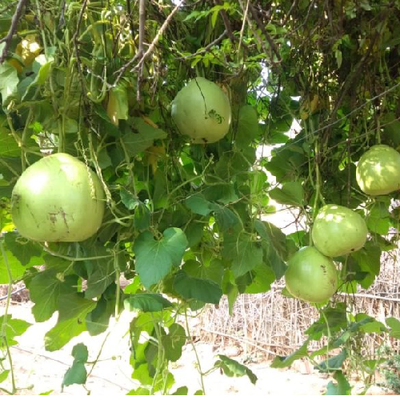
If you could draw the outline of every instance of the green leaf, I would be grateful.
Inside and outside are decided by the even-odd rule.
[[[126,188],[121,187],[120,191],[120,195],[122,203],[123,203],[128,210],[134,210],[139,204],[140,203],[137,197],[132,193],[125,189]]]
[[[304,193],[302,184],[299,182],[287,182],[282,185],[282,188],[275,188],[270,191],[269,195],[272,199],[281,204],[291,205],[296,206],[302,206],[304,202]]]
[[[383,202],[378,201],[374,204],[369,213],[366,220],[369,231],[376,233],[380,235],[387,235],[389,231],[391,225],[390,218],[390,214],[388,209],[388,205]]]
[[[146,205],[140,202],[135,211],[134,218],[134,225],[137,230],[142,231],[148,229],[150,225],[151,221],[151,215],[149,210]]]
[[[218,284],[212,281],[207,279],[203,279],[192,277],[188,275],[183,271],[179,271],[175,277],[173,285],[176,292],[180,294],[183,298],[188,299],[193,299],[201,301],[207,303],[218,304],[222,295],[222,291]]]
[[[14,138],[10,133],[8,129],[5,128],[0,126],[0,156],[3,157],[20,157],[21,155],[21,149]]]
[[[251,284],[246,287],[245,292],[250,294],[265,293],[271,289],[271,285],[276,279],[274,272],[266,265],[261,266],[256,268],[250,273],[253,275]]]
[[[136,389],[133,389],[126,394],[128,395],[132,395],[145,396],[150,395],[150,389],[149,389],[142,387],[140,387]]]
[[[72,354],[72,355],[76,361],[79,361],[83,363],[86,363],[88,359],[88,351],[87,347],[83,343],[79,343],[73,347]]]
[[[151,233],[147,231],[140,234],[136,240],[133,248],[135,255],[135,268],[139,275],[144,286],[148,288],[153,284],[157,283],[167,275],[171,270],[173,266],[179,266],[188,243],[184,232],[178,228],[169,228],[164,231],[162,239],[156,240]]]
[[[263,264],[263,251],[259,243],[254,242],[249,239],[245,240],[242,240],[237,243],[237,248],[236,255],[232,263],[232,269],[233,273],[236,278],[241,276],[250,271],[254,270],[259,267]]]
[[[7,269],[7,266],[11,273],[12,281],[17,281],[22,278],[27,267],[22,265],[18,259],[9,251],[5,251],[4,255],[0,251],[0,284],[11,284]]]
[[[251,142],[258,136],[259,132],[259,125],[258,116],[256,111],[251,105],[245,105],[240,108],[239,113],[239,118],[237,131],[235,139],[235,143],[238,148],[244,148],[250,145]]]
[[[350,395],[351,393],[351,387],[349,383],[343,374],[342,371],[336,371],[334,375],[333,376],[334,378],[337,382],[337,384],[332,383],[334,382],[329,382],[327,386],[327,390],[326,395]]]
[[[11,251],[16,258],[20,261],[22,265],[26,266],[30,261],[32,257],[40,257],[42,253],[41,248],[35,243],[26,240],[21,238],[17,233],[13,232],[8,232],[4,237],[7,248]],[[34,261],[39,265],[43,263],[43,260],[39,259]]]
[[[0,316],[0,328],[4,334],[4,336],[0,337],[0,342],[2,349],[6,346],[13,346],[19,343],[13,339],[23,334],[31,325],[31,324],[24,320],[18,319],[13,319],[12,316],[7,314],[7,315]],[[4,339],[7,339],[5,344]]]
[[[261,243],[264,255],[264,259],[274,272],[277,280],[278,279],[282,278],[287,268],[287,264],[283,261],[282,256],[286,255],[287,251],[286,246],[286,239],[279,229],[274,226],[274,225],[264,221],[256,220],[254,225],[257,232],[261,238]]]
[[[63,379],[62,385],[65,386],[69,386],[73,384],[85,384],[87,379],[87,372],[84,364],[78,361],[73,363],[72,367],[69,368],[66,372]]]
[[[291,366],[293,362],[302,358],[308,356],[308,347],[309,339],[307,339],[300,348],[288,356],[284,357],[282,356],[276,356],[271,365],[272,368],[285,368]]]
[[[115,279],[114,258],[110,257],[108,258],[104,258],[93,260],[84,261],[84,264],[88,273],[87,285],[87,289],[85,291],[85,298],[90,299],[100,296]],[[107,251],[100,251],[98,249],[91,252],[89,252],[87,256],[90,257],[94,257],[104,255],[108,255]]]
[[[17,70],[11,65],[7,63],[2,63],[0,66],[0,93],[2,97],[2,102],[3,108],[7,104],[12,97],[16,95],[17,91],[17,88],[19,81]]]
[[[180,359],[182,355],[182,349],[185,344],[187,339],[185,330],[180,324],[173,323],[169,328],[169,334],[162,337],[162,343],[165,353],[166,358],[170,361],[174,362]]]
[[[131,132],[123,135],[122,140],[127,152],[132,156],[133,156],[145,150],[153,145],[154,140],[167,138],[167,134],[163,130],[153,127],[149,125],[141,118],[133,118],[134,125],[138,132],[136,133]]]
[[[115,301],[109,301],[102,296],[97,302],[96,308],[94,308],[91,312],[87,314],[86,318],[86,322],[87,330],[91,336],[94,336],[102,333],[108,329],[110,317],[114,314],[115,310]]]
[[[185,386],[177,388],[175,392],[171,394],[174,395],[187,395],[188,393],[188,388]]]
[[[87,330],[85,316],[96,307],[96,302],[85,299],[77,293],[72,294],[62,295],[59,299],[59,317],[56,325],[49,331],[45,334],[45,347],[47,351],[54,351],[60,349],[74,337]]]
[[[347,358],[348,357],[347,350],[343,349],[340,354],[337,355],[329,358],[328,360],[322,362],[316,366],[317,369],[322,372],[328,372],[334,370],[339,370],[342,366],[344,362]]]
[[[351,254],[351,259],[353,259],[357,262],[359,271],[368,273],[368,275],[362,279],[361,284],[362,288],[367,288],[372,285],[374,281],[376,276],[380,274],[381,256],[381,248],[377,245],[370,242],[367,242],[363,248],[358,251]]]
[[[130,311],[139,310],[146,312],[152,312],[161,311],[166,308],[172,307],[172,303],[165,298],[161,294],[145,293],[139,293],[137,294],[131,295],[124,300],[124,308]]]
[[[85,366],[86,361],[87,363],[88,357],[88,349],[83,343],[79,343],[73,347],[72,354],[74,361],[72,367],[69,368],[64,376],[62,384],[64,386],[68,386],[74,384],[82,384],[86,383],[87,377],[87,372]]]
[[[226,232],[232,228],[236,228],[241,226],[241,222],[238,216],[231,210],[227,207],[221,206],[217,204],[212,204],[211,208],[215,213],[215,217],[221,232]]]
[[[4,382],[7,379],[10,372],[10,370],[5,370],[1,372],[0,375],[0,383]]]
[[[245,365],[241,364],[235,360],[234,360],[223,355],[217,355],[220,360],[215,363],[215,366],[221,368],[225,375],[229,377],[239,377],[246,376],[250,379],[251,383],[256,384],[258,379],[256,375],[247,367]]]
[[[35,275],[31,281],[26,284],[30,292],[31,300],[35,303],[32,309],[36,322],[42,322],[48,320],[58,308],[59,300],[59,296],[62,294],[72,293],[76,292],[77,276],[72,276],[62,277],[63,266],[60,267],[47,269]]]
[[[210,207],[211,203],[207,200],[205,198],[202,194],[195,194],[186,199],[185,203],[188,208],[193,212],[197,214],[205,216],[209,214],[210,214],[211,210]]]
[[[400,339],[400,321],[397,319],[393,317],[388,317],[390,318],[386,318],[385,322],[391,329],[389,333],[389,336],[397,339]]]
[[[226,205],[230,203],[235,202],[239,199],[238,195],[233,184],[223,184],[219,184],[213,185],[204,190],[204,195],[207,200],[213,202],[219,202]]]

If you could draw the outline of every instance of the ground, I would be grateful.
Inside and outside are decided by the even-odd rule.
[[[12,348],[12,356],[17,385],[21,389],[20,394],[39,394],[49,392],[53,394],[76,395],[94,394],[107,395],[122,395],[139,386],[131,379],[132,368],[129,363],[129,346],[127,333],[132,314],[128,312],[124,312],[118,322],[112,321],[112,329],[107,333],[94,337],[84,334],[74,339],[60,351],[49,352],[44,349],[44,335],[56,323],[56,315],[51,319],[43,323],[35,323],[31,311],[31,302],[15,304],[11,306],[12,317],[26,320],[34,324],[22,335],[16,338],[19,344]],[[254,386],[247,377],[229,378],[216,371],[205,377],[206,395],[228,394],[267,395],[318,395],[324,392],[329,379],[307,368],[297,367],[297,371],[288,369],[282,370],[270,368],[269,363],[246,364],[259,378]],[[89,361],[95,359],[104,344],[99,360],[93,369],[84,388],[79,385],[72,385],[62,389],[61,384],[64,374],[72,364],[71,350],[76,343],[84,343],[89,348]],[[189,386],[189,395],[201,388],[199,376],[196,370],[195,356],[191,345],[186,345],[182,358],[172,365],[177,387]],[[233,358],[228,349],[215,349],[211,343],[197,342],[196,348],[200,356],[202,369],[207,370],[215,364],[217,354],[224,354]]]

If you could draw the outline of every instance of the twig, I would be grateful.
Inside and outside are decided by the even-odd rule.
[[[10,296],[12,296],[19,293],[20,292],[26,289],[26,287],[24,286],[18,289],[13,292],[10,293]],[[0,301],[6,300],[8,297],[8,295],[7,295],[0,297]]]
[[[179,9],[183,1],[184,0],[180,0],[180,1],[171,12],[163,23],[149,47],[135,67],[132,68],[131,72],[134,72],[138,70],[147,58],[154,50],[161,36],[164,32],[175,14]],[[115,82],[114,83],[114,87],[115,87],[127,69],[130,68],[139,57],[139,53],[137,53],[133,59],[132,59],[116,72],[118,74]]]
[[[139,38],[138,53],[138,57],[143,57],[144,51],[145,24],[146,20],[146,0],[140,0],[139,3]],[[143,62],[139,68],[139,72],[137,78],[137,101],[140,102],[141,98],[141,85],[143,77]]]
[[[243,38],[244,30],[246,23],[248,12],[250,0],[247,0],[246,9],[245,7],[243,18],[242,27],[240,33],[238,50],[237,52],[238,54],[238,58],[240,55],[240,49],[242,42]]]
[[[132,17],[132,12],[131,7],[130,0],[127,0],[126,3],[128,16],[129,18],[129,22],[132,38],[133,40],[135,35],[134,32],[135,32]]]
[[[298,0],[294,0],[288,12],[285,17],[285,18],[282,23],[281,26],[285,26],[294,8],[297,6]]]
[[[201,50],[197,52],[184,57],[182,57],[179,59],[186,60],[192,58],[198,55],[204,54],[205,53],[209,50],[215,45],[219,43],[227,34],[227,30],[225,30],[220,36],[210,43],[204,48]]]
[[[223,20],[225,27],[228,36],[233,43],[238,40],[234,35],[230,23],[229,18],[225,10],[224,9],[220,9],[220,14]],[[220,5],[222,4],[221,0],[214,0],[214,2],[216,5]]]
[[[22,13],[24,7],[27,0],[19,0],[18,4],[17,5],[16,10],[12,18],[11,25],[8,32],[6,36],[0,40],[0,44],[1,43],[5,42],[5,45],[3,49],[2,53],[0,57],[0,63],[1,65],[4,61],[6,57],[11,44],[12,39],[15,32],[17,28],[17,25]]]
[[[283,61],[282,60],[279,50],[276,44],[272,39],[267,31],[264,26],[258,15],[257,11],[251,3],[251,2],[248,3],[250,11],[259,28],[264,35],[269,44],[271,48],[275,54],[279,62]]]

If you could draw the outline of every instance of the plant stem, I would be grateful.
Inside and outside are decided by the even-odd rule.
[[[194,352],[197,363],[196,367],[198,371],[200,376],[201,386],[203,393],[203,395],[206,395],[205,385],[204,380],[205,373],[203,373],[199,356],[195,345],[192,339],[192,337],[190,333],[190,328],[188,318],[187,309],[185,309],[185,321],[186,329],[189,340]]]
[[[13,280],[11,272],[6,253],[4,247],[3,240],[0,240],[0,246],[1,252],[7,272],[9,283],[8,282],[7,295],[6,306],[4,312],[3,321],[1,329],[1,337],[5,344],[8,358],[10,366],[12,386],[12,394],[15,394],[16,390],[15,375],[14,377],[13,364],[11,354],[7,339],[6,333],[6,329],[8,316],[8,312],[10,304],[11,299],[12,287]]]

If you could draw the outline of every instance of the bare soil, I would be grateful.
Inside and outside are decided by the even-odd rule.
[[[85,333],[74,339],[61,350],[53,352],[46,351],[44,347],[44,334],[56,324],[56,315],[44,323],[35,323],[31,311],[32,303],[28,302],[12,305],[10,312],[13,318],[23,319],[33,324],[24,334],[16,338],[19,344],[11,348],[14,371],[19,394],[36,395],[49,392],[53,395],[85,395],[89,393],[96,395],[122,395],[139,386],[131,378],[132,368],[129,362],[129,343],[127,334],[133,314],[125,311],[118,321],[112,321],[109,330],[104,334],[92,337]],[[265,395],[320,395],[324,392],[329,381],[326,376],[320,375],[303,365],[297,364],[297,371],[289,369],[281,370],[270,368],[269,363],[246,364],[259,378],[254,386],[247,377],[230,378],[215,371],[203,379],[207,395],[230,394]],[[89,349],[89,361],[95,360],[100,353],[98,362],[94,365],[89,365],[87,369],[93,368],[85,386],[73,385],[62,388],[61,384],[65,373],[72,364],[73,360],[71,353],[73,346],[78,343],[84,343]],[[173,365],[172,371],[176,381],[176,387],[188,386],[190,395],[201,388],[200,377],[196,368],[196,358],[192,347],[189,343],[185,348],[182,358]],[[196,348],[200,358],[201,367],[203,371],[210,369],[216,361],[216,354],[224,354],[233,358],[231,349],[215,349],[211,343],[197,342]],[[2,387],[11,388],[3,383]],[[236,358],[240,362],[244,362],[240,358]],[[4,314],[4,307],[0,312]]]

